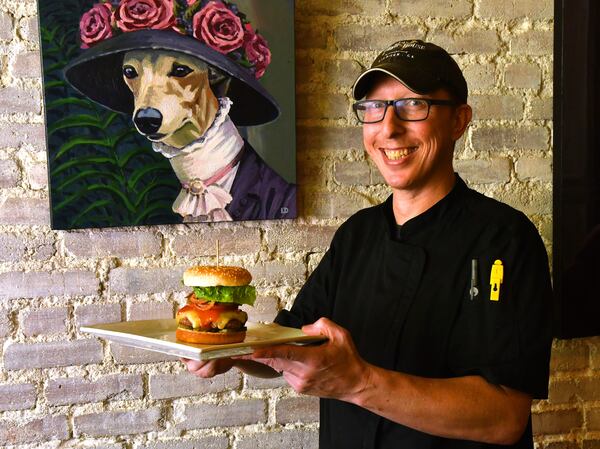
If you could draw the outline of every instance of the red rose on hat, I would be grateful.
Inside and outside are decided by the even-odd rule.
[[[255,69],[255,76],[257,79],[263,76],[267,67],[271,61],[271,53],[268,47],[267,41],[260,35],[254,32],[250,24],[246,24],[245,28],[246,30],[244,41],[244,49],[249,62],[253,64]]]
[[[172,28],[176,23],[173,0],[121,0],[118,8],[115,12],[115,20],[118,28],[125,32],[135,31],[142,29],[165,29]]]
[[[223,54],[226,54],[241,47],[244,40],[244,30],[240,18],[230,10],[220,1],[211,1],[193,17],[193,36],[204,42],[210,47]]]
[[[97,3],[90,10],[83,14],[80,20],[80,36],[82,43],[81,48],[89,48],[90,45],[113,36],[112,25],[112,6],[108,3]]]

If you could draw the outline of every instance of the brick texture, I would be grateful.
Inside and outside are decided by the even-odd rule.
[[[154,442],[155,441],[134,445],[135,449],[227,449],[230,447],[228,438],[224,436],[217,436],[213,437],[207,437],[199,439],[177,439]]]
[[[41,61],[39,52],[25,52],[17,55],[15,63],[13,72],[14,76],[18,77],[27,78],[40,77],[42,72],[41,67]]]
[[[279,309],[279,300],[275,297],[257,297],[257,298],[253,306],[244,305],[241,307],[248,315],[248,320],[251,322],[272,322],[276,315]]]
[[[297,9],[300,14],[309,16],[314,15],[337,16],[335,15],[348,14],[373,15],[380,11],[385,5],[385,0],[333,0],[326,2],[319,0],[305,0],[297,4]]]
[[[545,149],[548,145],[550,136],[548,130],[542,127],[524,128],[512,128],[504,127],[502,128],[482,128],[473,131],[473,147],[479,151],[502,150],[515,150],[519,149],[534,150],[538,150]]]
[[[476,184],[495,183],[502,183],[510,181],[510,161],[502,158],[496,158],[489,160],[459,160],[455,161],[454,166],[456,170],[464,179],[468,179],[470,183]]]
[[[518,35],[511,39],[510,45],[511,53],[515,55],[530,55],[534,56],[547,55],[551,55],[553,50],[553,34],[551,31],[539,30],[531,30]]]
[[[260,433],[248,436],[244,436],[237,444],[237,449],[254,449],[258,447],[262,449],[278,449],[283,448],[306,449],[318,449],[318,432],[309,430],[283,430],[285,431],[260,434]]]
[[[523,181],[532,180],[539,180],[548,182],[552,180],[552,161],[546,158],[529,158],[525,157],[518,160],[515,165],[515,170],[518,178]]]
[[[33,384],[27,383],[25,384],[14,384],[0,385],[0,411],[13,410],[20,410],[33,408],[35,405],[37,396],[35,387]]]
[[[463,18],[471,14],[472,4],[467,0],[431,0],[426,2],[418,0],[410,0],[399,2],[392,2],[391,7],[392,12],[406,16],[437,17],[455,19]]]
[[[102,359],[102,346],[97,340],[85,339],[86,340],[65,341],[42,343],[29,344],[15,343],[6,347],[4,353],[4,369],[11,370],[33,368],[41,368],[76,365],[84,365],[92,363],[99,363]]]
[[[43,125],[35,124],[11,124],[11,126],[4,126],[0,127],[0,148],[13,147],[18,147],[25,144],[33,145],[35,147],[39,149],[45,148],[45,129]]]
[[[551,19],[553,16],[553,3],[548,0],[479,0],[479,16],[486,18],[494,18],[506,20],[511,20],[526,17],[536,20]]]
[[[75,317],[77,326],[87,326],[95,324],[117,322],[121,321],[121,305],[117,303],[111,304],[99,304],[81,305],[75,308]]]
[[[12,38],[13,28],[13,22],[12,17],[3,10],[0,14],[0,40],[9,40]]]
[[[110,352],[116,364],[129,364],[152,363],[179,360],[177,357],[172,356],[157,352],[153,352],[126,346],[118,345],[120,344],[110,343]]]
[[[574,429],[580,428],[583,423],[583,417],[581,411],[572,409],[570,410],[549,411],[541,413],[534,413],[532,416],[532,427],[535,435],[544,434],[554,434],[567,433]]]
[[[527,63],[515,63],[507,66],[505,72],[505,81],[507,86],[522,89],[537,89],[540,87],[541,79],[541,71],[538,65]]]
[[[173,250],[177,255],[198,257],[203,256],[211,256],[216,255],[216,242],[219,241],[219,249],[221,255],[236,254],[252,254],[256,252],[260,249],[261,239],[259,230],[254,228],[222,229],[207,228],[199,229],[191,234],[174,236],[172,246]]]
[[[0,188],[9,188],[16,187],[19,181],[20,177],[19,173],[19,169],[15,161],[8,159],[0,160]]]
[[[65,234],[65,246],[68,252],[73,255],[79,257],[95,257],[95,258],[116,256],[123,257],[141,257],[156,256],[160,254],[162,240],[160,236],[153,232],[133,232],[111,231],[104,231],[99,233],[95,232],[91,233],[87,232],[73,232]]]
[[[86,435],[96,436],[115,435],[136,434],[160,430],[161,411],[157,408],[149,408],[149,409],[138,411],[120,411],[97,413],[75,416],[74,421],[74,432],[75,436]]]
[[[298,138],[297,147],[299,152],[306,152],[313,153],[317,150],[338,151],[354,149],[358,149],[362,150],[362,131],[360,127],[335,127],[329,128],[314,126],[302,127],[298,129],[297,138]]]
[[[4,309],[0,309],[0,338],[3,338],[8,336],[11,332],[13,327],[10,318],[9,313],[8,311]]]
[[[324,249],[328,248],[334,233],[337,228],[336,226],[295,225],[297,226],[281,226],[269,228],[266,233],[265,237],[270,249],[282,252],[297,251],[313,251],[317,249]]]
[[[55,308],[36,309],[28,311],[22,313],[21,322],[24,335],[29,336],[44,335],[49,334],[64,333],[67,329],[68,309],[64,307],[53,307]]]
[[[556,380],[550,384],[549,399],[551,403],[560,403],[575,402],[579,400],[584,401],[595,401],[600,400],[600,389],[598,386],[598,379],[591,377],[581,377],[583,378],[560,380]]]
[[[185,407],[185,420],[178,427],[183,430],[200,429],[216,427],[230,427],[261,423],[266,421],[266,404],[263,400],[255,399],[237,400],[231,404],[225,405],[205,404]]]
[[[0,224],[27,225],[48,225],[50,221],[47,199],[25,198],[8,198],[0,204]]]
[[[523,115],[523,99],[519,97],[507,95],[496,95],[492,96],[486,95],[472,95],[469,101],[473,109],[473,117],[477,120],[501,119],[508,120],[519,120]]]
[[[94,272],[80,271],[61,272],[12,272],[0,274],[0,299],[6,298],[7,299],[24,297],[29,298],[47,296],[67,296],[92,295],[97,293],[99,284],[98,280]]]
[[[38,94],[31,90],[25,90],[12,87],[7,87],[3,88],[0,88],[0,113],[40,113],[40,99]]]
[[[65,405],[83,403],[90,403],[111,400],[138,399],[142,397],[143,393],[143,385],[141,375],[120,375],[109,375],[93,381],[89,381],[81,378],[69,378],[53,379],[49,380],[45,390],[45,394],[48,404],[53,405]]]
[[[150,375],[149,380],[149,388],[150,396],[154,399],[163,399],[207,394],[238,389],[241,385],[241,376],[236,368],[223,375],[210,379],[203,379],[189,373],[167,374],[162,374]]]
[[[172,303],[160,302],[143,302],[141,303],[130,303],[128,309],[128,320],[133,321],[137,320],[168,319],[174,317],[174,309]]]
[[[277,403],[276,414],[276,418],[277,422],[282,424],[298,422],[318,422],[319,416],[319,399],[315,397],[298,397],[296,398],[290,398],[282,399]]]
[[[110,272],[109,287],[111,294],[137,294],[166,291],[171,291],[184,290],[181,283],[182,275],[186,267],[179,268],[157,268],[153,269],[133,268],[116,268]]]
[[[580,339],[575,339],[573,340],[556,340],[553,345],[550,364],[550,367],[553,372],[562,371],[574,371],[586,369],[589,365],[590,361],[590,353],[589,346],[585,342]]]
[[[55,416],[49,416],[24,422],[4,420],[0,420],[0,444],[8,445],[41,442],[47,442],[51,440],[59,440],[66,439],[69,434],[67,419],[66,415],[57,415]]]

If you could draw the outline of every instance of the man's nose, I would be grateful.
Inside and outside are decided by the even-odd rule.
[[[385,134],[390,136],[404,133],[405,129],[406,122],[398,118],[393,106],[388,106],[385,115],[383,119],[380,123],[381,128],[381,132]]]
[[[156,134],[160,128],[162,124],[163,117],[160,111],[154,108],[145,108],[137,111],[135,115],[133,120],[135,124],[138,129],[142,134],[149,135]]]

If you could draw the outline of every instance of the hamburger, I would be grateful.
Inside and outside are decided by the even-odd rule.
[[[256,298],[256,292],[254,287],[249,285],[252,279],[251,275],[245,268],[233,266],[196,266],[185,270],[183,278],[184,285],[192,287],[194,291],[187,296],[187,304],[178,311],[176,317],[177,326],[176,333],[176,339],[189,343],[208,344],[225,344],[242,342],[246,335],[246,329],[247,313],[238,309],[241,304],[253,305]]]

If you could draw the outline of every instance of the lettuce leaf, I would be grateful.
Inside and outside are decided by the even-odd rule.
[[[202,287],[193,287],[195,294],[197,298],[203,298],[210,301],[253,305],[256,298],[256,291],[254,286],[247,285],[245,286],[238,286],[234,287],[224,286]]]

